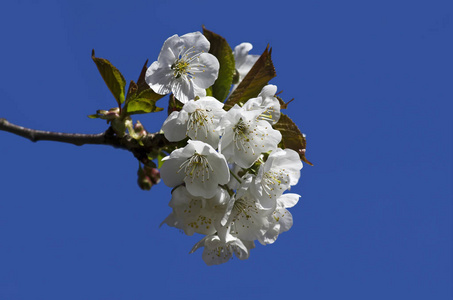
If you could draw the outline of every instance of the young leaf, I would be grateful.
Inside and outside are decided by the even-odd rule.
[[[127,114],[131,115],[134,114],[141,114],[155,112],[162,111],[163,109],[164,108],[156,107],[155,102],[156,101],[151,101],[147,99],[141,98],[137,98],[132,100],[131,100],[128,105],[126,110]]]
[[[301,160],[312,166],[314,165],[305,158],[306,140],[304,135],[300,131],[296,124],[285,114],[281,114],[279,121],[273,126],[275,129],[280,131],[282,135],[281,148],[289,148],[295,151],[299,154]]]
[[[126,96],[126,102],[127,104],[128,100],[135,98],[137,93],[138,87],[136,83],[132,80],[131,79],[129,86]]]
[[[212,96],[221,101],[222,103],[228,94],[233,80],[233,76],[235,72],[235,62],[233,52],[231,48],[225,39],[221,36],[213,32],[208,30],[203,26],[203,33],[210,43],[210,48],[209,53],[213,54],[218,60],[220,64],[219,74],[217,79],[212,87]]]
[[[92,53],[92,58],[96,65],[102,77],[118,103],[119,108],[125,99],[125,88],[126,82],[123,76],[118,69],[111,64],[108,60],[101,58],[95,57],[95,53],[93,48]]]
[[[149,100],[154,101],[154,102],[160,99],[166,95],[161,95],[154,92],[152,89],[148,88],[148,89],[143,90],[138,94],[137,98],[143,98]]]
[[[260,92],[263,87],[273,78],[276,76],[275,69],[272,62],[271,55],[272,50],[267,46],[264,52],[256,62],[252,68],[247,74],[244,78],[239,85],[230,96],[225,103],[224,108],[226,110],[228,110],[237,103],[245,103],[248,99],[256,97]]]
[[[137,81],[137,85],[138,89],[137,88],[137,93],[140,93],[145,90],[150,88],[148,84],[146,83],[145,78],[146,72],[148,67],[147,66],[148,60],[146,60],[144,65],[142,68],[141,72]]]
[[[164,108],[156,107],[155,102],[165,95],[160,95],[155,93],[155,92],[148,88],[140,93],[136,98],[131,99],[127,102],[125,107],[126,111],[129,115],[132,114],[140,114],[145,113],[158,112],[163,110]]]

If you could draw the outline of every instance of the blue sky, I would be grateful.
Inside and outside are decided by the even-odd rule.
[[[274,245],[256,247],[247,261],[233,260],[221,266],[207,267],[201,259],[201,252],[187,254],[200,237],[189,237],[170,227],[157,227],[169,212],[170,188],[160,184],[149,192],[141,191],[136,184],[137,162],[130,153],[105,146],[77,146],[48,142],[34,142],[0,131],[0,299],[193,299],[197,297],[223,299],[274,299],[278,297],[305,299],[450,299],[453,295],[452,180],[453,123],[451,117],[453,93],[453,4],[449,1],[304,1],[228,1],[220,3],[209,1],[24,1],[0,3],[0,67],[1,117],[20,125],[37,129],[84,133],[99,133],[106,129],[105,122],[86,118],[97,110],[113,107],[115,103],[90,57],[93,47],[97,56],[109,59],[128,80],[136,80],[145,59],[155,60],[165,39],[170,36],[201,30],[201,24],[225,37],[232,47],[246,40],[254,45],[253,53],[260,54],[268,43],[273,47],[273,60],[278,75],[270,82],[276,84],[285,99],[296,98],[287,113],[308,136],[307,156],[316,166],[304,166],[300,182],[292,191],[302,195],[299,205],[291,209],[294,218],[293,228],[280,236]],[[165,117],[163,113],[138,117],[149,131],[158,131]]]

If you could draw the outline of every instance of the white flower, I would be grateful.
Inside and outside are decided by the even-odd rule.
[[[259,110],[245,111],[236,104],[225,115],[220,122],[219,126],[223,132],[219,147],[222,154],[230,161],[237,163],[240,167],[249,168],[258,158],[261,153],[276,150],[278,144],[281,140],[282,136],[278,130],[274,130],[270,124],[266,121],[256,119],[263,111]]]
[[[199,140],[207,143],[216,149],[218,145],[220,137],[219,133],[216,129],[222,116],[226,113],[223,109],[223,103],[222,103],[213,97],[203,97],[195,101],[191,100],[184,105],[181,111],[172,112],[168,117],[163,124],[162,129],[167,140],[176,142],[188,137],[194,140]]]
[[[233,53],[235,60],[235,67],[238,72],[239,77],[239,81],[231,87],[233,92],[253,66],[258,59],[260,55],[251,55],[247,53],[253,48],[252,44],[246,42],[238,45],[234,49]]]
[[[208,235],[198,242],[189,253],[192,253],[202,246],[204,249],[202,256],[203,259],[207,265],[218,265],[226,262],[234,255],[241,260],[246,260],[249,256],[249,250],[255,247],[254,243],[249,241],[243,241],[230,235],[226,241],[221,240],[217,235]]]
[[[277,199],[277,206],[275,210],[269,217],[269,221],[270,225],[268,230],[259,238],[260,243],[264,245],[271,244],[275,242],[279,234],[289,230],[293,224],[293,219],[291,213],[285,208],[290,208],[297,204],[297,203],[301,195],[289,193],[288,194],[284,194]]]
[[[214,83],[218,75],[219,63],[215,56],[208,53],[210,46],[209,41],[199,32],[195,32],[186,34],[182,36],[174,35],[166,40],[156,61],[151,64],[146,73],[145,79],[149,86],[157,93],[163,95],[172,92],[179,101],[185,103],[189,100],[193,99],[197,96],[202,97],[206,95],[206,89]]]
[[[300,177],[300,171],[303,166],[299,156],[294,150],[288,149],[281,149],[279,148],[271,153],[264,164],[260,166],[258,173],[251,187],[252,192],[260,201],[264,206],[269,206],[271,202],[266,201],[265,199],[274,200],[282,195],[285,190],[289,189],[290,186],[296,185]]]
[[[264,209],[259,205],[255,196],[251,193],[249,189],[251,182],[251,178],[249,177],[244,179],[240,187],[228,203],[224,217],[220,221],[220,226],[216,224],[218,231],[218,235],[224,241],[228,236],[230,234],[243,240],[252,241],[259,239],[270,227],[269,216],[274,212],[276,205],[271,209]]]
[[[187,145],[183,148],[176,149],[168,156],[164,158],[164,162],[161,169],[161,178],[167,186],[174,187],[184,183],[189,193],[194,196],[198,196],[206,198],[210,198],[215,196],[217,192],[217,188],[219,184],[225,184],[229,182],[230,176],[228,165],[224,156],[220,154],[210,145],[200,141],[195,141],[189,140]]]
[[[169,226],[184,230],[185,234],[192,236],[194,232],[207,235],[216,233],[216,230],[214,226],[216,219],[222,218],[225,212],[227,202],[230,198],[228,192],[219,187],[214,197],[207,199],[200,197],[196,197],[191,195],[184,186],[178,186],[172,193],[172,197],[169,206],[173,208],[172,212],[161,224],[165,223]]]
[[[243,109],[250,111],[251,110],[265,110],[257,118],[268,121],[271,125],[277,123],[280,117],[280,104],[278,100],[275,96],[275,94],[277,91],[277,86],[273,85],[265,85],[257,98],[250,99],[244,104]]]

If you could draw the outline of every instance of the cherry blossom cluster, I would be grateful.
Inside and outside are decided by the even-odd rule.
[[[163,182],[173,189],[169,205],[173,210],[163,223],[181,230],[189,236],[197,233],[205,236],[193,248],[191,252],[204,247],[202,257],[207,265],[222,264],[234,256],[242,260],[248,258],[251,249],[255,247],[255,240],[264,245],[274,243],[280,234],[290,229],[293,222],[291,213],[287,210],[298,202],[300,195],[286,192],[298,182],[302,165],[298,153],[290,149],[282,149],[278,147],[282,137],[281,133],[272,127],[280,119],[280,102],[275,96],[277,89],[276,85],[266,85],[257,96],[226,111],[223,103],[211,96],[206,96],[206,90],[216,81],[219,65],[216,57],[208,53],[211,44],[199,31],[181,36],[174,35],[165,42],[157,61],[150,66],[146,74],[146,81],[156,93],[165,94],[172,92],[178,100],[184,104],[181,110],[172,112],[163,124],[162,129],[166,138],[172,142],[187,141],[187,145],[172,151],[164,160],[160,171]],[[240,81],[244,77],[258,58],[248,54],[252,47],[248,42],[235,47],[234,54]]]

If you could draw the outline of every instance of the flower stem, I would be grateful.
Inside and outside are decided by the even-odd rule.
[[[238,178],[236,174],[234,174],[230,169],[230,173],[241,185],[242,183],[242,181]]]

